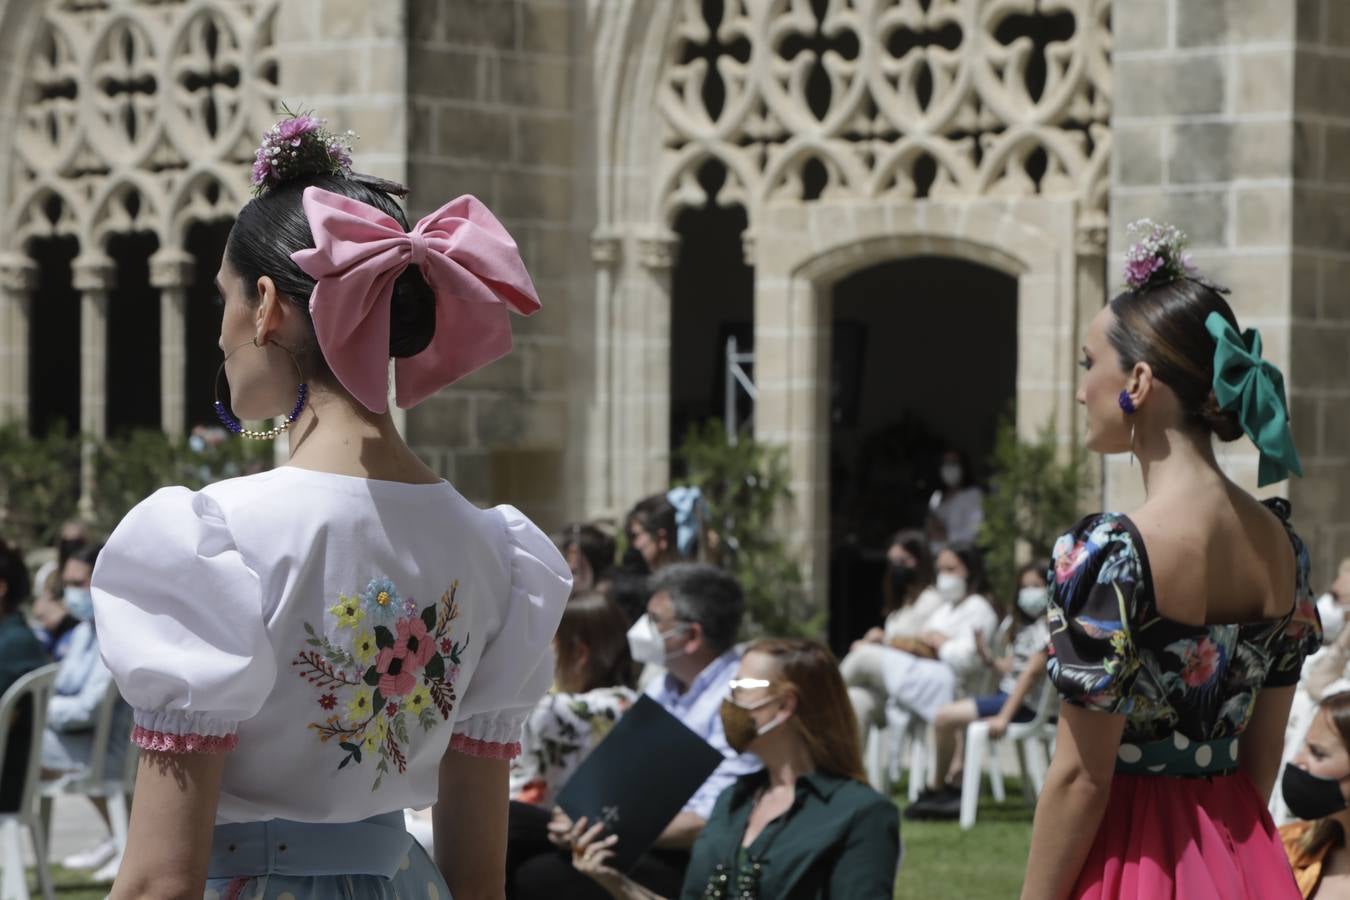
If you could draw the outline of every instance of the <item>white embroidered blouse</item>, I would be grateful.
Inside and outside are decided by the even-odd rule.
[[[572,584],[568,566],[549,539],[513,507],[479,510],[446,483],[422,485],[380,481],[286,467],[218,483],[195,493],[180,487],[162,489],[133,509],[115,531],[97,562],[92,588],[103,656],[135,714],[133,740],[143,748],[181,752],[231,750],[224,774],[217,822],[277,819],[345,823],[408,807],[425,807],[437,799],[438,764],[447,747],[472,755],[512,758],[518,754],[522,724],[553,679],[551,643]]]

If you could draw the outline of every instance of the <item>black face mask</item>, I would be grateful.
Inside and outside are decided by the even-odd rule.
[[[1284,770],[1281,787],[1284,800],[1290,811],[1301,820],[1312,821],[1326,817],[1345,809],[1347,804],[1340,787],[1340,779],[1332,779],[1315,776],[1289,763]]]
[[[916,578],[915,568],[905,565],[891,563],[890,568],[890,578],[893,595],[896,602],[903,602],[907,596]]]

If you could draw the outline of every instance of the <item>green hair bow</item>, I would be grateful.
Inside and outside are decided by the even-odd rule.
[[[1301,476],[1303,472],[1290,427],[1283,378],[1278,368],[1262,358],[1262,344],[1259,332],[1248,328],[1241,336],[1219,312],[1211,312],[1206,321],[1206,328],[1216,341],[1213,389],[1220,409],[1236,411],[1242,428],[1260,452],[1258,483],[1261,487],[1284,480],[1292,473]]]

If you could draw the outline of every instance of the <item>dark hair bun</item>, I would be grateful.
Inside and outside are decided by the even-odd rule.
[[[1221,410],[1212,392],[1200,410],[1199,415],[1204,424],[1223,442],[1231,442],[1243,437],[1245,433],[1236,410]]]
[[[391,300],[389,350],[390,357],[405,358],[414,356],[426,349],[431,342],[435,331],[435,298],[419,267],[410,265],[396,280]]]

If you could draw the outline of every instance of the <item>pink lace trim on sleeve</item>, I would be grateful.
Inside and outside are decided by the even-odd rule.
[[[511,760],[519,756],[521,752],[520,742],[502,743],[484,741],[467,737],[461,734],[453,734],[450,745],[451,749],[469,756],[494,759]]]
[[[142,749],[161,752],[184,753],[212,753],[233,751],[237,746],[238,740],[236,734],[224,736],[205,736],[193,733],[179,735],[147,730],[140,726],[136,726],[131,735],[131,741]]]

